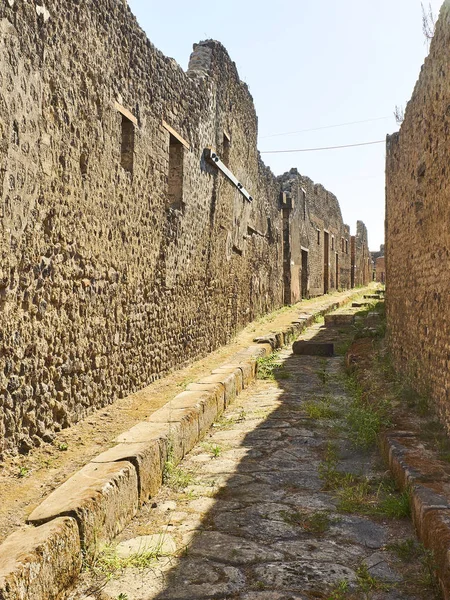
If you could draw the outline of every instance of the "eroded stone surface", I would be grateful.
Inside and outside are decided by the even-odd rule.
[[[31,527],[18,531],[10,536],[0,547],[0,599],[5,600],[56,600],[59,596],[60,590],[69,587],[78,575],[81,568],[82,558],[78,528],[75,519],[65,517],[56,519],[39,527]]]

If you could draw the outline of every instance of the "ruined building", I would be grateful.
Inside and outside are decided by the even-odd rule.
[[[6,1],[0,2],[0,321],[0,451],[18,449],[23,453],[95,409],[133,391],[229,341],[236,332],[257,316],[303,297],[350,286],[349,230],[343,224],[336,198],[300,175],[278,180],[262,162],[257,150],[257,119],[251,95],[221,43],[210,41],[195,45],[187,73],[152,45],[123,0],[50,0]]]
[[[331,289],[349,289],[351,284],[350,229],[343,222],[339,204],[336,197],[318,184],[314,184],[309,178],[301,176],[295,168],[279,177],[281,183],[282,197],[284,253],[284,300],[287,305],[308,297],[326,293]]]
[[[405,118],[398,133],[388,137],[387,143],[386,184],[386,260],[388,339],[396,368],[407,376],[417,389],[431,397],[450,431],[450,280],[449,276],[450,258],[449,234],[450,195],[450,2],[444,2],[429,53],[405,112]]]

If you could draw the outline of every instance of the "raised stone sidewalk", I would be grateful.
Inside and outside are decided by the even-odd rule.
[[[114,539],[139,510],[158,491],[167,461],[175,465],[187,455],[207,432],[214,421],[254,379],[257,359],[290,342],[319,316],[334,310],[354,298],[355,292],[328,298],[311,310],[297,315],[296,320],[276,332],[269,326],[270,333],[255,344],[238,352],[223,365],[197,381],[149,417],[118,437],[116,446],[98,456],[54,491],[29,515],[28,525],[10,536],[0,547],[0,600],[50,600],[59,598],[79,573],[82,559],[91,561],[102,545]]]
[[[70,600],[191,600],[220,598],[238,600],[364,600],[431,600],[438,596],[427,586],[425,568],[410,519],[391,517],[387,509],[377,510],[370,502],[351,511],[337,489],[327,489],[327,478],[345,473],[376,489],[392,483],[376,451],[354,450],[338,409],[351,402],[342,375],[342,357],[295,356],[289,348],[279,352],[280,365],[274,372],[275,380],[259,381],[244,390],[204,438],[176,468],[166,472],[166,485],[140,512],[114,543],[90,565]],[[327,329],[316,323],[301,339],[336,343],[336,349],[348,340],[350,325]],[[392,489],[385,497],[396,507],[401,501],[400,495]]]

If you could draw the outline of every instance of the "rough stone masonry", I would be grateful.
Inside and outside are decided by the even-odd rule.
[[[449,214],[450,198],[449,174],[450,154],[450,2],[446,0],[443,5],[429,53],[405,112],[405,118],[399,133],[389,136],[387,141],[386,186],[386,262],[388,337],[396,368],[410,378],[411,384],[432,399],[450,432],[450,277]]]
[[[308,207],[297,218],[287,213],[296,203],[285,194],[285,178],[277,179],[261,160],[257,150],[257,120],[252,98],[222,44],[211,40],[195,45],[187,73],[150,43],[125,2],[117,0],[33,0],[26,2],[0,1],[0,379],[0,455],[12,451],[26,452],[93,410],[142,387],[158,377],[229,341],[236,331],[261,314],[299,299],[349,285],[349,228],[343,224],[337,199],[297,174],[290,176],[304,187],[300,200]]]

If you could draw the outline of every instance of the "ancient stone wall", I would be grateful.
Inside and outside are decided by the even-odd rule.
[[[153,47],[124,3],[117,0],[75,2],[67,0],[11,2],[0,3],[0,115],[1,263],[0,434],[4,449],[15,448],[24,451],[100,406],[141,387],[157,377],[223,344],[250,320],[282,304],[282,222],[278,204],[279,188],[275,177],[261,162],[256,149],[257,121],[252,99],[222,45],[210,41],[196,47],[187,73]],[[230,169],[252,197],[251,202],[215,167],[204,159],[207,146],[227,154]]]
[[[372,264],[371,254],[369,250],[368,239],[368,233],[367,228],[362,221],[357,221],[356,235],[351,237],[351,287],[355,287],[367,285],[372,279],[372,273],[373,269]]]
[[[385,257],[381,256],[376,259],[375,270],[375,278],[377,282],[384,284],[386,283]]]
[[[350,285],[350,231],[348,226],[343,223],[340,207],[336,197],[318,184],[299,174],[296,168],[279,177],[282,189],[281,201],[284,218],[284,241],[285,245],[284,262],[285,303],[294,303],[303,297],[316,296],[337,289],[348,289]]]
[[[449,226],[450,182],[450,4],[447,0],[443,5],[429,53],[421,72],[412,97],[407,106],[400,132],[388,137],[386,172],[386,244],[388,341],[396,368],[411,380],[414,386],[433,400],[450,431],[450,277],[450,231]]]
[[[283,211],[280,204],[280,183],[261,161],[257,149],[257,119],[251,95],[221,43],[209,41],[196,44],[186,73],[151,44],[123,0],[49,0],[9,1],[0,2],[0,380],[0,451],[26,451],[98,408],[137,389],[225,343],[254,318],[284,304]],[[323,294],[323,230],[327,228],[331,242],[328,289],[336,288],[335,257],[340,251],[340,239],[350,234],[343,224],[336,198],[306,178],[300,178],[307,197],[310,284],[307,295]],[[343,252],[338,265],[338,287],[349,287],[349,260]]]

